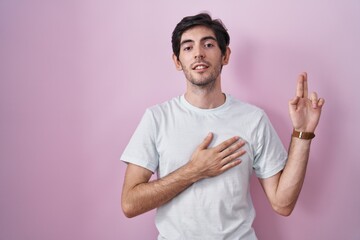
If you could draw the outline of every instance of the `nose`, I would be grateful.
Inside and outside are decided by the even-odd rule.
[[[204,58],[205,57],[201,54],[197,54],[196,56],[195,54],[195,59],[198,60],[199,59],[200,60]]]
[[[195,58],[196,60],[205,58],[205,55],[203,50],[199,45],[196,49],[195,54]]]

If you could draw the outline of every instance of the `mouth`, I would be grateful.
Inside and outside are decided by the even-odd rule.
[[[193,64],[192,69],[193,70],[200,70],[198,71],[204,70],[210,67],[209,66],[207,63],[201,62],[202,63],[197,63]]]

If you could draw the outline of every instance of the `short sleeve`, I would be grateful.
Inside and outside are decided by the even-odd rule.
[[[256,141],[257,147],[256,145],[253,167],[257,177],[262,178],[266,178],[270,177],[274,175],[283,169],[286,163],[287,159],[287,152],[284,147],[280,139],[275,130],[271,124],[266,114],[264,112],[258,124]]]
[[[131,163],[145,168],[153,172],[155,172],[158,167],[159,157],[156,146],[155,141],[157,131],[155,121],[152,113],[148,108],[145,112],[140,122],[130,140],[123,153],[120,158],[123,161],[127,163]]]

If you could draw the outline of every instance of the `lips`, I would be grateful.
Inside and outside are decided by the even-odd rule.
[[[195,63],[192,65],[192,69],[195,70],[203,70],[208,68],[209,66],[210,65],[204,62],[199,62],[201,63]]]

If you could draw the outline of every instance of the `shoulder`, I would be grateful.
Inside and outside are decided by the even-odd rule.
[[[232,111],[245,115],[253,117],[261,118],[264,116],[266,116],[265,111],[261,108],[253,104],[246,102],[240,100],[228,95],[230,102],[230,107]]]
[[[148,107],[147,110],[148,111],[154,112],[168,110],[169,108],[173,108],[179,105],[180,101],[180,96],[176,96],[171,99],[155,105]]]
[[[170,113],[175,111],[181,107],[180,104],[180,96],[178,96],[171,99],[155,105],[148,107],[145,112],[145,115],[149,115],[153,117],[155,119],[157,119],[168,116],[169,114]]]

